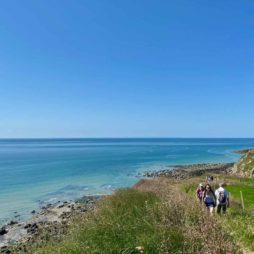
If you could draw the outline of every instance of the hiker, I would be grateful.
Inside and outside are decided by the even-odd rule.
[[[224,188],[224,183],[220,183],[219,186],[219,188],[215,191],[215,195],[217,199],[217,213],[220,214],[221,214],[221,210],[222,210],[224,215],[226,212],[227,207],[229,207],[229,195],[228,190],[227,192]]]
[[[200,183],[196,191],[196,197],[199,202],[202,203],[202,200],[205,189],[202,183]]]
[[[212,177],[214,176],[207,176],[207,183],[210,184],[212,183],[214,178]]]
[[[206,184],[205,189],[203,196],[203,201],[206,206],[208,211],[210,211],[210,214],[212,214],[215,206],[216,206],[216,197],[213,190],[212,189],[212,188],[210,184]]]

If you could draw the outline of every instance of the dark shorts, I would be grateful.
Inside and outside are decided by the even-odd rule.
[[[205,203],[206,207],[213,207],[214,205],[214,203]]]

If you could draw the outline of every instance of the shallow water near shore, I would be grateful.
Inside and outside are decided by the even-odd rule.
[[[0,140],[0,224],[11,219],[27,218],[32,210],[36,209],[48,203],[52,203],[62,200],[76,199],[84,195],[101,194],[106,194],[117,188],[130,186],[139,180],[137,176],[139,172],[158,169],[172,165],[181,164],[231,162],[235,161],[242,155],[231,153],[235,150],[254,147],[254,139],[171,139],[161,138],[159,139],[32,139]]]

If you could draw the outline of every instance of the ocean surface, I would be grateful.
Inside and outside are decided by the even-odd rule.
[[[138,173],[143,171],[159,169],[177,164],[217,162],[235,162],[240,156],[231,151],[250,147],[254,147],[254,139],[174,139],[168,138],[144,139],[22,139],[9,140],[0,138],[0,225],[18,214],[20,219],[27,218],[32,210],[40,207],[48,203],[53,203],[59,200],[71,200],[85,195],[111,193],[115,188],[131,186],[138,181]]]

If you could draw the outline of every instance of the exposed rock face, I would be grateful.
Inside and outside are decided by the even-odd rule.
[[[248,149],[250,150],[246,150],[246,152],[243,156],[239,161],[239,162],[235,164],[233,171],[236,174],[246,177],[254,177],[254,149]]]

